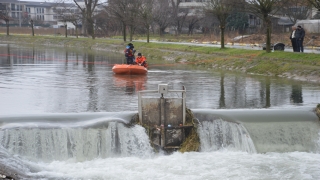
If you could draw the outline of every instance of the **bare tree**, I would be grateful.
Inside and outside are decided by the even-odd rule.
[[[81,11],[84,16],[86,23],[85,21],[86,27],[86,29],[88,33],[92,38],[93,39],[95,39],[94,24],[94,12],[98,4],[99,0],[84,0],[84,6],[81,5],[77,0],[73,0],[73,1],[78,7]]]
[[[154,6],[153,17],[154,21],[159,27],[159,32],[160,38],[164,33],[166,28],[169,26],[170,22],[170,13],[169,4],[167,0],[155,0]]]
[[[150,29],[153,19],[152,13],[154,0],[143,0],[143,1],[140,8],[138,12],[138,17],[140,17],[142,26],[143,26],[147,33],[147,43],[149,43]]]
[[[314,7],[318,9],[319,12],[320,10],[320,0],[308,0]]]
[[[193,33],[193,32],[197,24],[201,21],[202,17],[200,17],[196,15],[191,15],[193,16],[189,16],[186,18],[186,22],[188,27],[188,34],[189,36],[194,34]]]
[[[108,6],[105,6],[105,10],[108,12],[113,16],[119,21],[122,23],[122,27],[123,33],[122,31],[123,37],[123,39],[126,43],[126,30],[129,23],[128,21],[129,11],[128,3],[126,3],[130,1],[128,0],[109,0],[108,2]]]
[[[176,35],[177,35],[181,34],[182,28],[185,21],[188,15],[188,9],[184,9],[180,8],[180,0],[169,0],[171,1],[171,5],[172,13],[171,12],[172,18],[172,25],[176,27],[175,30]]]
[[[209,0],[205,5],[204,9],[206,12],[211,14],[215,16],[218,20],[220,24],[219,29],[220,27],[220,31],[221,47],[222,49],[225,48],[224,34],[226,26],[227,20],[227,18],[232,11],[233,8],[231,0]]]
[[[112,15],[109,11],[104,10],[100,12],[96,16],[96,26],[98,30],[96,31],[99,31],[105,35],[108,36],[112,34],[115,35],[119,34],[119,32],[122,33],[122,22],[121,22]]]
[[[283,6],[281,8],[281,12],[288,16],[293,23],[294,24],[298,21],[296,20],[306,19],[310,16],[312,7],[308,1],[309,0],[291,0]]]
[[[78,7],[76,10],[74,4],[70,4],[60,3],[56,2],[56,7],[54,7],[54,11],[59,15],[59,20],[60,20],[65,23],[66,26],[68,21],[69,22],[73,24],[75,28],[76,37],[78,38],[78,27],[82,20],[82,14],[83,13],[79,12]],[[67,33],[68,27],[65,26],[66,30],[66,36],[67,38]]]
[[[275,14],[279,9],[285,2],[287,0],[249,0],[247,1],[249,5],[248,7],[248,11],[253,13],[263,20],[266,30],[266,52],[269,53],[271,52],[271,33],[272,25],[271,16],[269,15]]]
[[[34,36],[34,22],[31,18],[30,23],[32,31],[32,36]]]
[[[64,22],[65,26],[65,35],[67,38],[67,22],[71,22],[75,27],[76,36],[78,39],[78,27],[82,19],[82,15],[79,11],[77,7],[73,4],[69,4],[62,2],[57,2],[53,8],[53,10],[58,16],[60,21]]]
[[[137,23],[138,19],[137,19],[141,4],[143,3],[142,0],[131,0],[127,3],[128,7],[128,15],[127,17],[129,29],[130,41],[134,40],[133,39],[133,35],[136,29],[137,25]]]
[[[189,14],[186,18],[186,22],[188,30],[188,35],[193,35],[193,32],[194,30],[204,18],[204,16],[202,12],[198,9],[193,12],[193,14]]]
[[[0,4],[0,19],[3,19],[6,23],[7,32],[7,36],[9,36],[9,22],[10,20],[9,11],[8,7],[4,4]]]

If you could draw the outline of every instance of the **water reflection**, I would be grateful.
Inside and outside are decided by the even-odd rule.
[[[224,82],[224,74],[226,73],[222,72],[221,71],[220,84],[220,95],[219,104],[219,108],[225,108],[226,106],[225,101],[225,97]]]
[[[290,99],[292,103],[303,103],[302,90],[302,85],[298,84],[294,84],[293,86],[292,84],[292,90],[291,94]]]
[[[179,89],[183,86],[187,89],[187,108],[231,109],[238,108],[265,108],[287,106],[314,106],[320,102],[320,84],[293,81],[272,77],[267,77],[242,74],[236,74],[222,71],[216,72],[207,72],[203,70],[196,70],[192,67],[180,64],[176,64],[169,66],[153,65],[151,62],[148,74],[142,76],[114,75],[111,67],[123,59],[123,55],[115,53],[80,51],[72,49],[58,48],[28,47],[4,44],[0,46],[0,100],[0,113],[39,112],[90,112],[134,110],[138,109],[138,99],[137,92],[143,90],[157,90],[159,84],[168,84],[170,89]]]
[[[271,84],[270,79],[270,77],[266,77],[265,80],[265,84],[264,82],[265,86],[265,93],[261,93],[261,94],[263,98],[263,94],[265,94],[265,106],[263,107],[267,108],[271,106],[270,97],[271,93],[270,95],[271,91],[270,93],[270,82]]]
[[[7,46],[7,61],[9,65],[10,63],[10,66],[13,66],[13,58],[11,58],[10,45],[9,43]]]
[[[136,94],[136,92],[141,91],[146,89],[145,85],[147,80],[147,75],[120,75],[114,74],[113,77],[113,84],[117,87],[123,88],[126,93],[127,94],[129,95]]]

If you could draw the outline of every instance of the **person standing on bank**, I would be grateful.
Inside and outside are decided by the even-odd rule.
[[[296,35],[297,43],[297,52],[304,52],[303,43],[303,42],[305,35],[305,30],[299,25],[298,24],[297,28],[296,32],[297,31]]]
[[[292,26],[292,31],[290,36],[291,44],[292,42],[293,52],[299,52],[298,49],[296,36],[297,32],[297,28],[294,26]]]

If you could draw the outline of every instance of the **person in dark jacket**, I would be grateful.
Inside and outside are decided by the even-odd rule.
[[[297,41],[297,37],[296,39],[297,33],[297,28],[294,26],[292,26],[292,31],[290,37],[290,39],[292,44],[293,52],[299,52],[298,50]]]
[[[135,57],[134,55],[136,51],[135,52],[134,47],[132,43],[129,43],[126,48],[124,52],[125,52],[125,56],[126,58],[127,64],[133,64],[134,62]]]
[[[305,31],[299,24],[297,27],[296,39],[297,41],[297,52],[304,52],[303,43],[303,42],[305,35]]]

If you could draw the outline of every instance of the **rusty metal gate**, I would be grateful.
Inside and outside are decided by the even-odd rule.
[[[151,143],[156,146],[166,149],[170,148],[177,149],[179,148],[185,137],[184,136],[186,104],[186,91],[184,87],[182,87],[182,90],[169,90],[167,84],[158,84],[158,90],[150,90],[140,91],[138,95],[139,103],[139,118],[140,124],[145,125],[149,128],[149,135]]]

